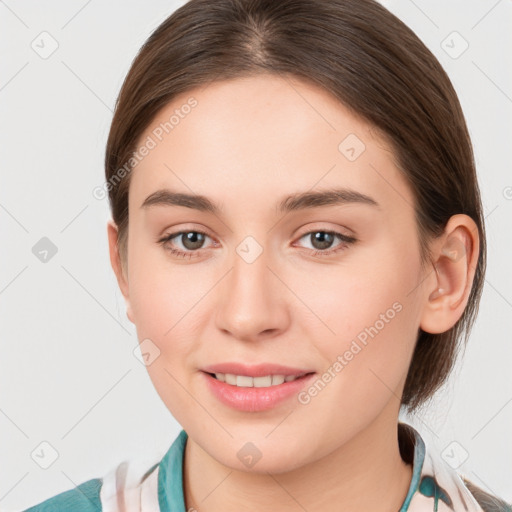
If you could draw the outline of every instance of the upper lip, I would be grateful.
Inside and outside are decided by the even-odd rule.
[[[269,363],[262,363],[254,365],[250,365],[242,363],[232,362],[226,362],[207,366],[202,368],[202,371],[209,373],[218,373],[240,375],[254,377],[258,377],[272,375],[298,376],[314,372],[311,370],[291,367]]]

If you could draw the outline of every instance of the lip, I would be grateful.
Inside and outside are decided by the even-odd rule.
[[[209,366],[199,373],[203,375],[207,387],[216,399],[225,405],[243,412],[257,412],[270,410],[295,397],[315,377],[316,373],[277,365],[264,365],[250,366],[233,363]],[[238,375],[245,375],[253,377],[263,376],[271,374],[288,375],[305,375],[295,380],[277,385],[266,387],[240,387],[221,382],[209,373],[232,373]]]
[[[231,362],[226,362],[201,368],[202,372],[213,373],[226,373],[238,375],[243,375],[253,377],[259,377],[269,375],[297,376],[312,372],[315,370],[289,367],[270,363],[262,363],[255,365],[248,365],[243,363]]]

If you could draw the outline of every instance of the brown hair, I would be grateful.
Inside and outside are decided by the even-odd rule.
[[[463,336],[465,346],[477,312],[483,285],[486,262],[486,246],[483,214],[471,142],[458,98],[447,75],[435,57],[406,25],[374,0],[191,0],[175,11],[151,34],[138,53],[124,82],[118,98],[106,148],[105,170],[113,219],[119,230],[119,248],[122,260],[127,262],[128,200],[130,173],[125,170],[142,134],[158,112],[178,94],[208,82],[264,73],[294,76],[320,86],[332,94],[356,115],[370,123],[387,139],[393,149],[397,165],[413,191],[415,202],[414,206],[423,267],[430,262],[429,241],[442,233],[451,215],[462,213],[470,216],[479,228],[480,251],[468,303],[460,319],[448,332],[433,335],[420,329],[401,401],[410,413],[427,401],[446,380],[455,362]]]

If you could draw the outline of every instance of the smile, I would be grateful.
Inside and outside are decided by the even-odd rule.
[[[315,378],[316,373],[305,373],[294,375],[273,374],[256,376],[239,375],[230,373],[208,372],[200,372],[203,376],[206,387],[214,398],[230,408],[245,412],[261,412],[279,408],[280,405],[293,400],[297,403],[297,394]]]

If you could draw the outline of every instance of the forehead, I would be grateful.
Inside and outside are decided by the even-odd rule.
[[[149,194],[160,188],[171,188],[180,192],[203,194],[225,203],[233,199],[244,200],[247,207],[262,207],[262,199],[308,189],[345,186],[369,195],[378,195],[383,203],[396,201],[398,195],[411,206],[413,198],[396,166],[391,150],[374,128],[357,116],[324,89],[296,78],[264,75],[214,82],[179,95],[160,110],[138,141],[139,148],[145,144],[152,147],[132,171],[130,190],[130,209],[138,208]]]

